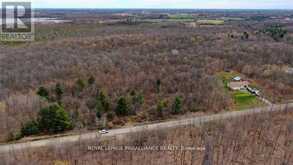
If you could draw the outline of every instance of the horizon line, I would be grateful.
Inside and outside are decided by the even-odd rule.
[[[81,10],[112,10],[110,9],[119,10],[292,10],[293,12],[293,8],[287,8],[289,9],[283,8],[262,8],[264,9],[258,8],[114,8],[116,7],[112,8],[78,8],[72,7],[74,8],[60,7],[41,7],[33,7],[33,9],[58,9]]]

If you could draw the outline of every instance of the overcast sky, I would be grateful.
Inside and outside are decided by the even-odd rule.
[[[207,9],[293,9],[293,0],[32,0],[35,8],[187,8],[198,9],[202,8]]]

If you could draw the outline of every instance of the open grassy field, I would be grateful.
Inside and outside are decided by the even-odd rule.
[[[169,19],[194,19],[194,17],[192,15],[188,14],[175,14],[173,15],[169,15]]]
[[[263,103],[255,96],[247,92],[237,91],[235,92],[233,92],[233,97],[235,105],[235,109],[238,110],[246,109],[264,105],[264,103]]]
[[[223,20],[198,20],[197,23],[201,25],[224,25],[225,21]]]

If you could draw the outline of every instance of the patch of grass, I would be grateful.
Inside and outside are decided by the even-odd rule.
[[[201,25],[222,25],[226,22],[223,20],[198,20],[197,23]]]
[[[233,97],[235,104],[236,111],[237,110],[239,110],[251,108],[262,105],[264,104],[255,96],[247,92],[237,91],[238,92],[233,92]]]

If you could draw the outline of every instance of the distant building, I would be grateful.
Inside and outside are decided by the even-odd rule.
[[[246,89],[246,88],[249,84],[249,82],[247,81],[238,81],[236,82],[232,82],[228,83],[228,87],[233,90],[242,90]]]
[[[240,76],[237,76],[232,79],[235,81],[241,81],[242,80]]]

